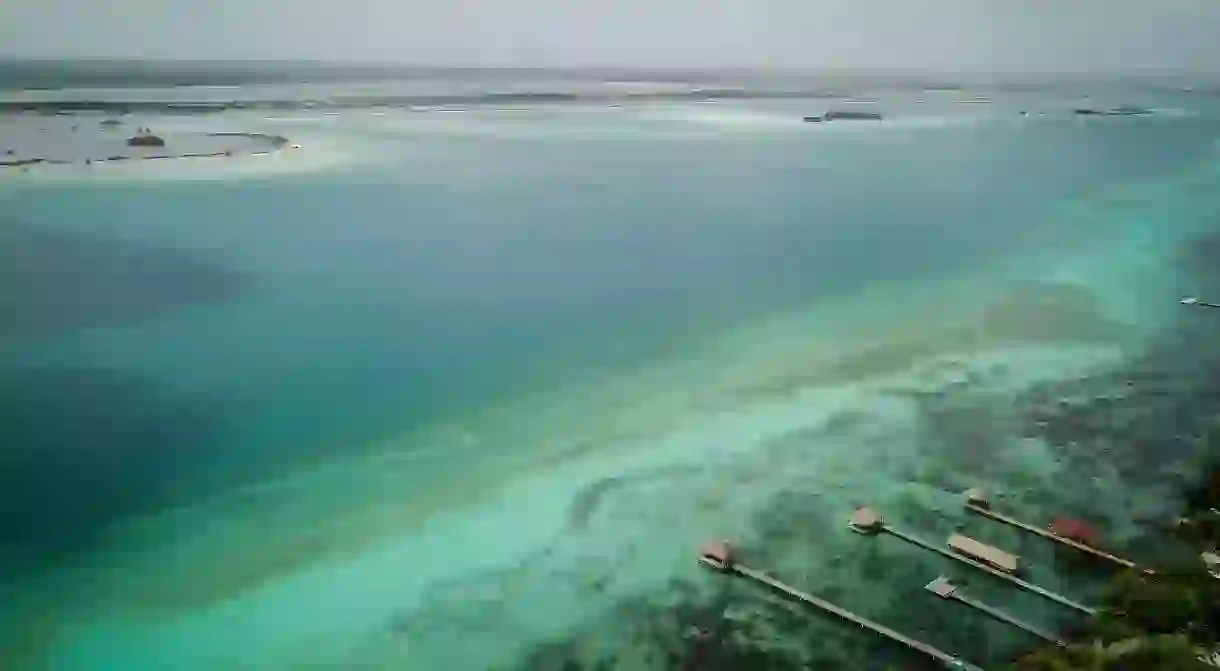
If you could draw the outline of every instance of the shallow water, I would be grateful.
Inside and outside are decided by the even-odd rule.
[[[878,505],[897,525],[936,540],[960,523],[982,538],[1031,556],[1034,581],[1088,598],[1096,583],[1061,566],[1044,546],[962,516],[959,491],[978,484],[998,492],[1005,507],[1032,521],[1065,512],[1098,520],[1118,545],[1146,532],[1131,521],[1170,510],[1176,475],[1193,454],[1188,441],[1150,455],[1145,445],[1168,420],[1188,435],[1209,421],[1194,400],[1207,383],[1172,343],[1207,341],[1206,315],[1183,314],[1176,299],[1220,285],[1190,246],[1220,225],[1215,120],[1205,112],[1132,119],[1018,118],[1018,102],[941,113],[925,104],[880,124],[811,127],[792,120],[812,103],[785,101],[457,112],[223,117],[226,123],[302,138],[305,170],[250,172],[259,179],[227,179],[219,166],[198,181],[129,170],[116,179],[29,177],[0,184],[11,231],[65,241],[3,279],[14,309],[67,316],[14,330],[0,350],[6,454],[2,536],[10,562],[7,651],[25,668],[492,668],[560,668],[563,663],[670,669],[691,654],[771,656],[864,668],[898,654],[873,640],[700,572],[692,552],[706,536],[732,536],[759,567],[981,663],[1008,655],[1031,642],[919,591],[926,581],[954,568],[890,539],[863,540],[843,527],[855,505]],[[1053,627],[1070,617],[977,578],[970,591]],[[1133,366],[1162,394],[1125,384]],[[690,626],[728,633],[711,642],[692,640]]]

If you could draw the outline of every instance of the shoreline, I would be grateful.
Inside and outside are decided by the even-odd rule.
[[[245,115],[228,115],[217,117],[154,117],[123,119],[121,124],[99,124],[100,119],[0,117],[0,186],[24,184],[46,186],[137,182],[243,180],[331,170],[344,166],[365,163],[382,154],[375,143],[360,135],[323,132],[297,125],[287,128]],[[166,142],[166,146],[128,146],[126,141],[148,126]]]
[[[5,160],[0,160],[0,169],[22,169],[27,172],[30,166],[41,165],[76,165],[89,166],[100,164],[134,161],[252,156],[265,155],[288,148],[298,149],[300,145],[291,143],[287,136],[253,132],[207,132],[204,136],[215,138],[244,138],[269,143],[267,148],[253,148],[241,150],[229,149],[214,151],[148,154],[149,155],[114,155],[99,157],[87,157],[70,160],[48,158],[39,156],[18,158],[9,157]]]

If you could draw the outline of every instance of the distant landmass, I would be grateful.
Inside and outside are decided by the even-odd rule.
[[[782,84],[817,83],[830,86],[845,84],[951,91],[981,86],[1015,90],[1092,82],[1133,83],[1178,89],[1190,88],[1199,92],[1220,91],[1220,77],[1212,74],[1145,72],[1123,74],[1005,73],[940,73],[917,70],[768,69],[746,68],[690,69],[591,67],[587,68],[438,66],[379,63],[330,63],[319,61],[150,61],[117,59],[63,60],[0,56],[0,89],[55,89],[81,87],[101,88],[116,87],[233,86],[242,84],[422,79],[552,79],[758,85],[761,81]]]

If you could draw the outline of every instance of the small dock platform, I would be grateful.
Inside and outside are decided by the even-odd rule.
[[[992,618],[1021,630],[1059,647],[1066,647],[1067,643],[1060,638],[1037,627],[1024,622],[1004,611],[967,596],[945,576],[940,576],[924,587],[929,591],[944,599],[958,602],[981,612]]]
[[[966,492],[966,507],[969,511],[990,519],[1042,537],[1064,546],[1073,548],[1081,552],[1125,568],[1140,570],[1133,561],[1119,557],[1082,542],[1024,522],[995,511],[992,509],[986,494],[983,490],[976,488]],[[1144,569],[1145,574],[1151,574],[1152,570]]]
[[[730,544],[724,541],[711,541],[701,548],[699,558],[701,563],[717,571],[740,576],[767,587],[787,597],[800,602],[905,646],[943,664],[945,668],[969,671],[984,671],[979,667],[975,666],[951,654],[906,636],[883,625],[874,622],[808,593],[801,591],[782,582],[761,571],[747,567],[736,562]]]
[[[1096,616],[1096,609],[1081,604],[1064,596],[1028,582],[1009,572],[970,558],[885,524],[883,518],[874,510],[867,508],[860,508],[853,516],[849,526],[853,531],[869,536],[888,533],[904,541],[989,574],[1000,579],[1011,583],[1027,591],[1059,604],[1090,616]]]

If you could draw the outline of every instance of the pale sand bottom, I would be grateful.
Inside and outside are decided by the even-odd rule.
[[[41,185],[71,186],[96,183],[109,183],[120,186],[136,183],[247,180],[343,170],[384,159],[385,155],[368,137],[353,133],[340,134],[302,124],[279,124],[253,119],[168,119],[155,120],[158,128],[196,132],[226,131],[232,129],[242,132],[261,132],[286,135],[290,138],[290,146],[277,150],[235,153],[231,156],[180,157],[152,160],[97,161],[90,165],[79,162],[67,164],[39,164],[22,167],[0,169],[0,181]]]
[[[836,533],[853,507],[864,502],[900,510],[949,511],[957,506],[955,493],[921,484],[911,473],[944,468],[943,481],[955,481],[954,465],[924,454],[912,438],[921,429],[914,398],[969,383],[1004,395],[1042,379],[1069,378],[1115,365],[1164,319],[1163,309],[1140,309],[1132,294],[1169,307],[1176,299],[1169,258],[1177,232],[1162,227],[1154,245],[1135,253],[1127,240],[1139,222],[1117,225],[1110,210],[1090,219],[1089,225],[1110,227],[1110,236],[1079,239],[1067,247],[960,280],[887,287],[723,336],[692,350],[684,358],[495,408],[468,420],[392,440],[361,457],[251,488],[200,506],[138,520],[113,530],[108,547],[89,568],[64,569],[18,598],[42,605],[8,650],[56,668],[238,668],[363,663],[368,668],[484,668],[527,644],[597,618],[618,599],[658,590],[673,578],[697,575],[691,552],[707,535],[724,535],[748,541],[758,535],[756,515],[795,482],[820,499],[824,517],[808,523],[830,537],[802,557],[776,556],[772,567],[812,579],[810,570],[848,546]],[[1059,468],[1042,444],[1028,440],[970,471],[994,489],[1036,488]],[[1118,520],[1125,510],[1156,508],[1103,479],[1076,493]],[[1181,196],[1180,189],[1152,198],[1163,204]]]
[[[959,304],[964,320],[926,320],[919,305],[860,346],[812,356],[805,348],[770,351],[771,366],[704,356],[557,398],[544,398],[457,428],[402,439],[409,452],[390,446],[373,456],[258,488],[205,506],[128,525],[113,539],[112,571],[99,566],[73,581],[75,598],[92,586],[99,590],[89,616],[55,668],[98,667],[101,659],[132,668],[178,660],[182,667],[229,666],[258,654],[278,661],[298,646],[303,660],[347,655],[344,638],[380,628],[397,613],[435,598],[436,586],[488,571],[521,572],[520,561],[551,548],[550,566],[614,582],[617,594],[654,587],[689,568],[692,548],[707,534],[748,535],[750,515],[780,481],[767,448],[769,441],[799,431],[823,431],[852,413],[880,413],[888,439],[865,450],[824,440],[798,467],[818,471],[826,487],[843,493],[832,512],[845,516],[855,500],[891,495],[895,484],[873,470],[883,462],[888,472],[919,456],[901,436],[910,411],[895,389],[933,388],[963,370],[1004,366],[1029,379],[1095,366],[1116,356],[1122,327],[1089,310],[1087,297],[1061,287],[1033,288],[1031,297],[1003,296],[1004,314],[979,323],[969,317],[981,304]],[[531,629],[562,626],[595,612],[585,600],[550,587],[536,571],[524,571],[523,585],[505,585],[497,644],[481,646],[480,664],[539,633]],[[576,503],[585,487],[611,475],[629,480],[648,471],[662,474],[647,486],[604,497],[623,508],[607,520],[600,505]],[[412,660],[451,659],[456,652],[444,619],[424,618],[424,632],[412,637]],[[235,646],[252,627],[259,627],[257,651]],[[1046,320],[1059,307],[1066,313],[1059,320]],[[595,568],[581,567],[585,557],[596,558]],[[514,607],[514,590],[526,590]]]

